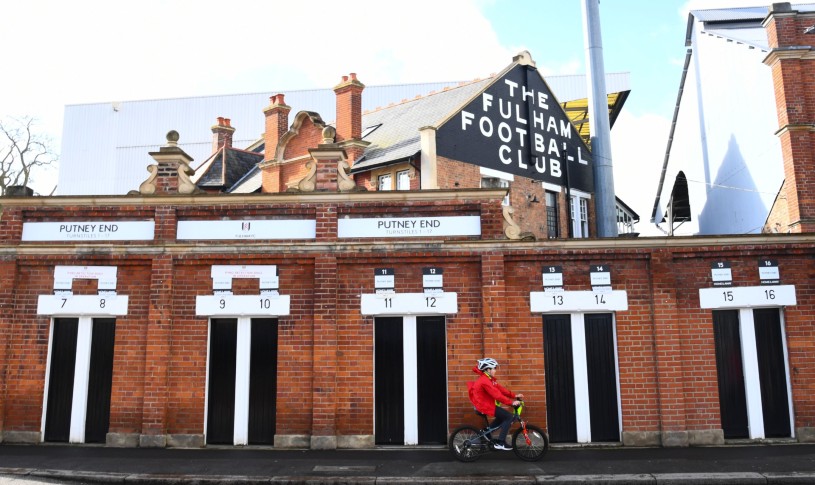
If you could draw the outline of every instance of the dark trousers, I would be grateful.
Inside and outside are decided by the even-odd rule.
[[[495,418],[490,427],[500,426],[500,433],[498,439],[501,442],[505,442],[508,432],[512,423],[513,414],[505,409],[498,406],[496,406],[495,413],[494,412]]]

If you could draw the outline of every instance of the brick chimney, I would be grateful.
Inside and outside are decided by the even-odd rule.
[[[148,166],[149,176],[140,186],[138,191],[132,191],[128,194],[154,195],[161,194],[194,194],[203,192],[191,181],[191,176],[196,172],[188,165],[194,160],[178,146],[179,133],[172,129],[166,136],[166,144],[160,147],[158,152],[148,152],[157,164]]]
[[[233,133],[235,132],[235,128],[231,127],[230,118],[217,117],[217,124],[212,126],[213,140],[213,144],[212,153],[214,153],[224,146],[228,148],[232,148]]]
[[[762,25],[766,28],[770,51],[763,61],[772,70],[779,128],[776,133],[781,143],[785,174],[784,193],[787,205],[787,231],[798,233],[815,231],[815,91],[804,82],[815,78],[815,16],[810,13],[802,14],[792,9],[790,3],[773,3]]]
[[[365,87],[357,78],[356,73],[352,73],[348,76],[342,76],[342,82],[333,88],[336,95],[336,120],[337,142],[348,140],[356,140],[360,139],[362,130],[362,92]]]
[[[276,148],[280,139],[288,130],[288,117],[291,107],[285,104],[283,94],[277,94],[270,97],[270,105],[263,110],[265,117],[265,130],[264,134],[265,150],[265,154],[264,161],[268,162],[274,160]]]

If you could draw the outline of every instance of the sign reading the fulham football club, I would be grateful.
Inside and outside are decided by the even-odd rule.
[[[446,217],[355,218],[338,220],[338,238],[374,238],[407,237],[463,236],[477,236],[481,234],[480,216],[452,216]]]
[[[291,239],[316,239],[316,220],[298,220],[186,220],[177,222],[177,240],[242,240]]]
[[[458,113],[437,129],[436,136],[437,155],[561,186],[566,186],[590,193],[594,192],[593,181],[593,159],[589,150],[537,70],[529,66],[517,65],[493,83]]]
[[[22,241],[105,241],[138,240],[152,240],[154,236],[154,220],[144,221],[82,221],[60,222],[27,222],[23,224]]]

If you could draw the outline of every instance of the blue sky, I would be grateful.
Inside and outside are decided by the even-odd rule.
[[[334,87],[343,75],[353,72],[367,85],[473,80],[502,70],[520,50],[529,50],[544,75],[585,73],[585,52],[580,0],[414,0],[403,3],[363,0],[347,3],[325,0],[302,2],[245,0],[142,0],[138,2],[112,2],[108,0],[30,0],[4,4],[4,18],[15,19],[0,30],[0,45],[11,46],[3,53],[6,69],[0,96],[0,115],[33,115],[59,148],[64,106],[70,104],[322,88]],[[611,134],[616,192],[643,217],[645,227],[653,202],[681,74],[688,9],[770,4],[759,0],[601,0],[600,9],[606,72],[630,72],[632,92]],[[47,194],[56,181],[55,171],[37,175],[34,188]]]

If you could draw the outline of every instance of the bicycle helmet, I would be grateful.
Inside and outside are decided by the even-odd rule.
[[[477,366],[478,370],[483,371],[493,369],[497,367],[499,363],[495,359],[491,358],[482,358],[477,361]]]

